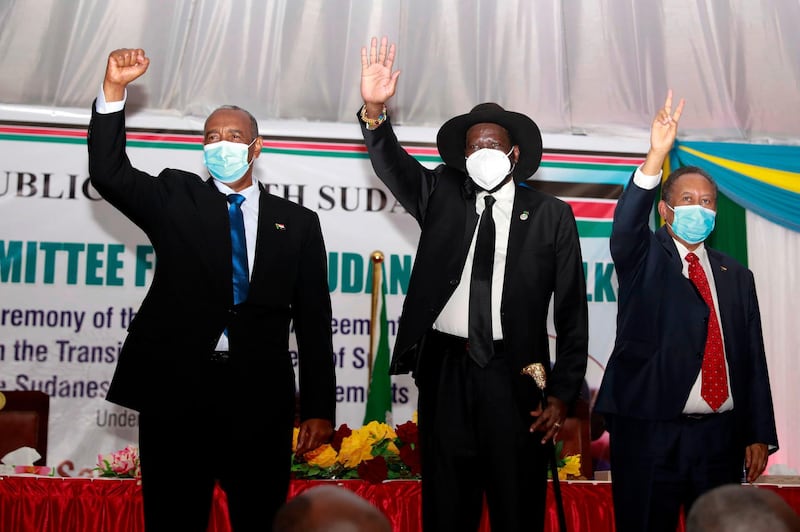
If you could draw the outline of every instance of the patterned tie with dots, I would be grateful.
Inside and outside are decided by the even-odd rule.
[[[715,412],[728,398],[728,389],[726,371],[720,326],[715,309],[709,284],[703,268],[699,262],[699,258],[693,253],[688,253],[685,258],[688,263],[689,278],[694,283],[710,310],[707,336],[702,365],[701,396]]]

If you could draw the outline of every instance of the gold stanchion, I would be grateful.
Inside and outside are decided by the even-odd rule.
[[[380,251],[376,250],[371,254],[372,270],[373,275],[372,284],[371,310],[370,317],[370,343],[368,353],[368,381],[367,394],[371,386],[372,376],[375,345],[376,325],[379,318],[377,314],[378,308],[379,297],[381,293],[382,279],[382,264],[384,260],[384,254]]]

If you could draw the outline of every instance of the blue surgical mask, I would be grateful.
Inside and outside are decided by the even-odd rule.
[[[246,145],[239,143],[224,141],[220,141],[204,145],[204,161],[212,177],[223,183],[231,183],[236,181],[242,177],[247,171],[252,161],[248,161],[248,151],[250,146],[257,140],[255,139],[250,144]]]
[[[692,244],[696,244],[705,240],[713,230],[715,226],[715,222],[716,212],[699,205],[689,205],[672,207],[667,204],[667,207],[671,209],[674,213],[673,221],[670,227],[675,235],[687,243]]]

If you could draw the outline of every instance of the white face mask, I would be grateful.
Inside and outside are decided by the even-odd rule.
[[[513,150],[513,146],[508,153],[504,153],[500,150],[488,148],[483,148],[476,151],[466,158],[466,167],[468,175],[477,185],[486,190],[491,190],[503,181],[513,169],[509,157]]]

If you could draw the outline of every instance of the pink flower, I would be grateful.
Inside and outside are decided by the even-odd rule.
[[[100,472],[101,476],[112,477],[135,478],[141,478],[141,473],[138,448],[133,446],[129,446],[124,449],[107,455],[98,455],[98,464],[95,469]]]

